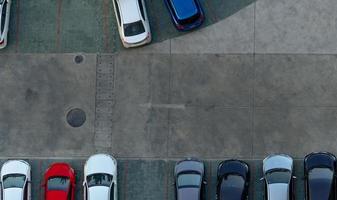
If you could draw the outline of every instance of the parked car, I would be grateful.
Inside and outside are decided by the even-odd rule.
[[[146,10],[145,0],[113,0],[114,9],[117,20],[118,28],[120,36],[123,46],[127,48],[140,46],[151,42],[151,34],[149,22]]]
[[[117,200],[117,162],[112,156],[105,154],[97,154],[90,157],[86,162],[84,168],[84,180],[83,184],[84,188],[84,200]]]
[[[1,199],[4,200],[31,200],[31,168],[29,164],[25,161],[21,160],[10,160],[6,162],[2,165],[1,172]]]
[[[265,199],[270,200],[294,200],[294,188],[293,179],[295,178],[293,175],[293,160],[290,156],[283,154],[279,154],[277,155],[271,155],[267,157],[263,160],[263,176],[262,180],[264,180],[265,184]]]
[[[2,49],[6,47],[7,43],[7,39],[9,24],[10,10],[11,4],[11,0],[0,0],[0,49]]]
[[[54,163],[47,169],[44,175],[44,180],[43,184],[45,193],[44,191],[45,200],[74,200],[75,194],[75,180],[76,180],[74,171],[69,164],[65,163]]]
[[[249,168],[248,164],[242,161],[238,160],[227,160],[220,163],[217,170],[217,189],[216,194],[218,200],[243,200],[248,199],[248,190],[250,175]]]
[[[203,162],[200,161],[196,159],[189,158],[178,162],[176,163],[174,175],[175,173],[176,200],[201,200],[203,197],[204,190],[204,186],[206,183],[205,179],[204,181],[204,176],[205,170]]]
[[[330,153],[324,152],[320,152],[318,153],[312,153],[306,156],[304,160],[305,189],[306,200],[336,200],[335,192],[336,180],[335,174],[336,170],[336,157]]]
[[[171,18],[176,28],[181,31],[188,31],[196,28],[200,26],[203,22],[205,17],[204,18],[204,13],[201,5],[199,1],[200,0],[164,0],[167,7],[171,16]]]

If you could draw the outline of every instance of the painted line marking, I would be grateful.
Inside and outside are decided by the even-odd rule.
[[[147,103],[143,104],[139,104],[140,107],[151,109],[149,108],[160,108],[175,109],[184,109],[186,108],[184,104],[158,104]]]

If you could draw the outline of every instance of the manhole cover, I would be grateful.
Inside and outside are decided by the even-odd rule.
[[[73,127],[79,127],[83,125],[84,124],[86,120],[86,116],[85,112],[82,109],[76,108],[74,109],[73,109],[68,112],[66,117],[67,119],[68,124]]]
[[[74,59],[75,63],[78,64],[82,63],[84,59],[83,55],[76,55]]]

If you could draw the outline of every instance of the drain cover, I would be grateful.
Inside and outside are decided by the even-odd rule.
[[[78,64],[82,63],[84,59],[83,55],[76,55],[74,59],[75,63]]]
[[[68,112],[66,117],[67,119],[68,124],[73,127],[79,127],[83,125],[84,124],[86,120],[86,116],[85,112],[82,109],[76,108],[74,109],[73,109]]]

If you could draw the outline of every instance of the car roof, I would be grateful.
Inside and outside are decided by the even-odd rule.
[[[173,9],[176,15],[179,20],[183,20],[191,17],[198,13],[199,10],[195,1],[196,0],[169,0],[171,3],[173,7]]]
[[[139,11],[138,0],[118,0],[120,9],[121,16],[123,23],[132,23],[141,20],[141,17]]]
[[[4,196],[3,195],[3,200],[22,200],[23,198],[23,189],[21,188],[8,188],[4,190],[3,194]]]
[[[276,183],[274,184],[269,184],[268,187],[268,199],[279,200],[288,200],[289,198],[289,184],[280,183]]]
[[[187,199],[194,200],[199,200],[200,196],[200,188],[195,188],[196,187],[192,188],[182,188],[178,189],[178,198],[176,199],[181,200]]]
[[[274,154],[276,155],[271,155],[267,157],[263,160],[263,172],[265,173],[270,170],[275,169],[286,169],[290,171],[292,171],[293,165],[293,160],[290,156],[283,154]]]
[[[331,189],[333,178],[333,176],[331,176],[331,179],[323,179],[309,180],[309,195],[311,200],[329,200],[329,198],[331,191],[332,187]]]
[[[110,188],[105,186],[93,186],[88,189],[88,200],[109,200],[109,196]]]
[[[110,174],[114,176],[116,175],[117,171],[117,162],[112,156],[105,154],[97,154],[90,157],[89,158],[86,162],[85,165],[85,170],[86,176],[91,174],[102,173]]]

